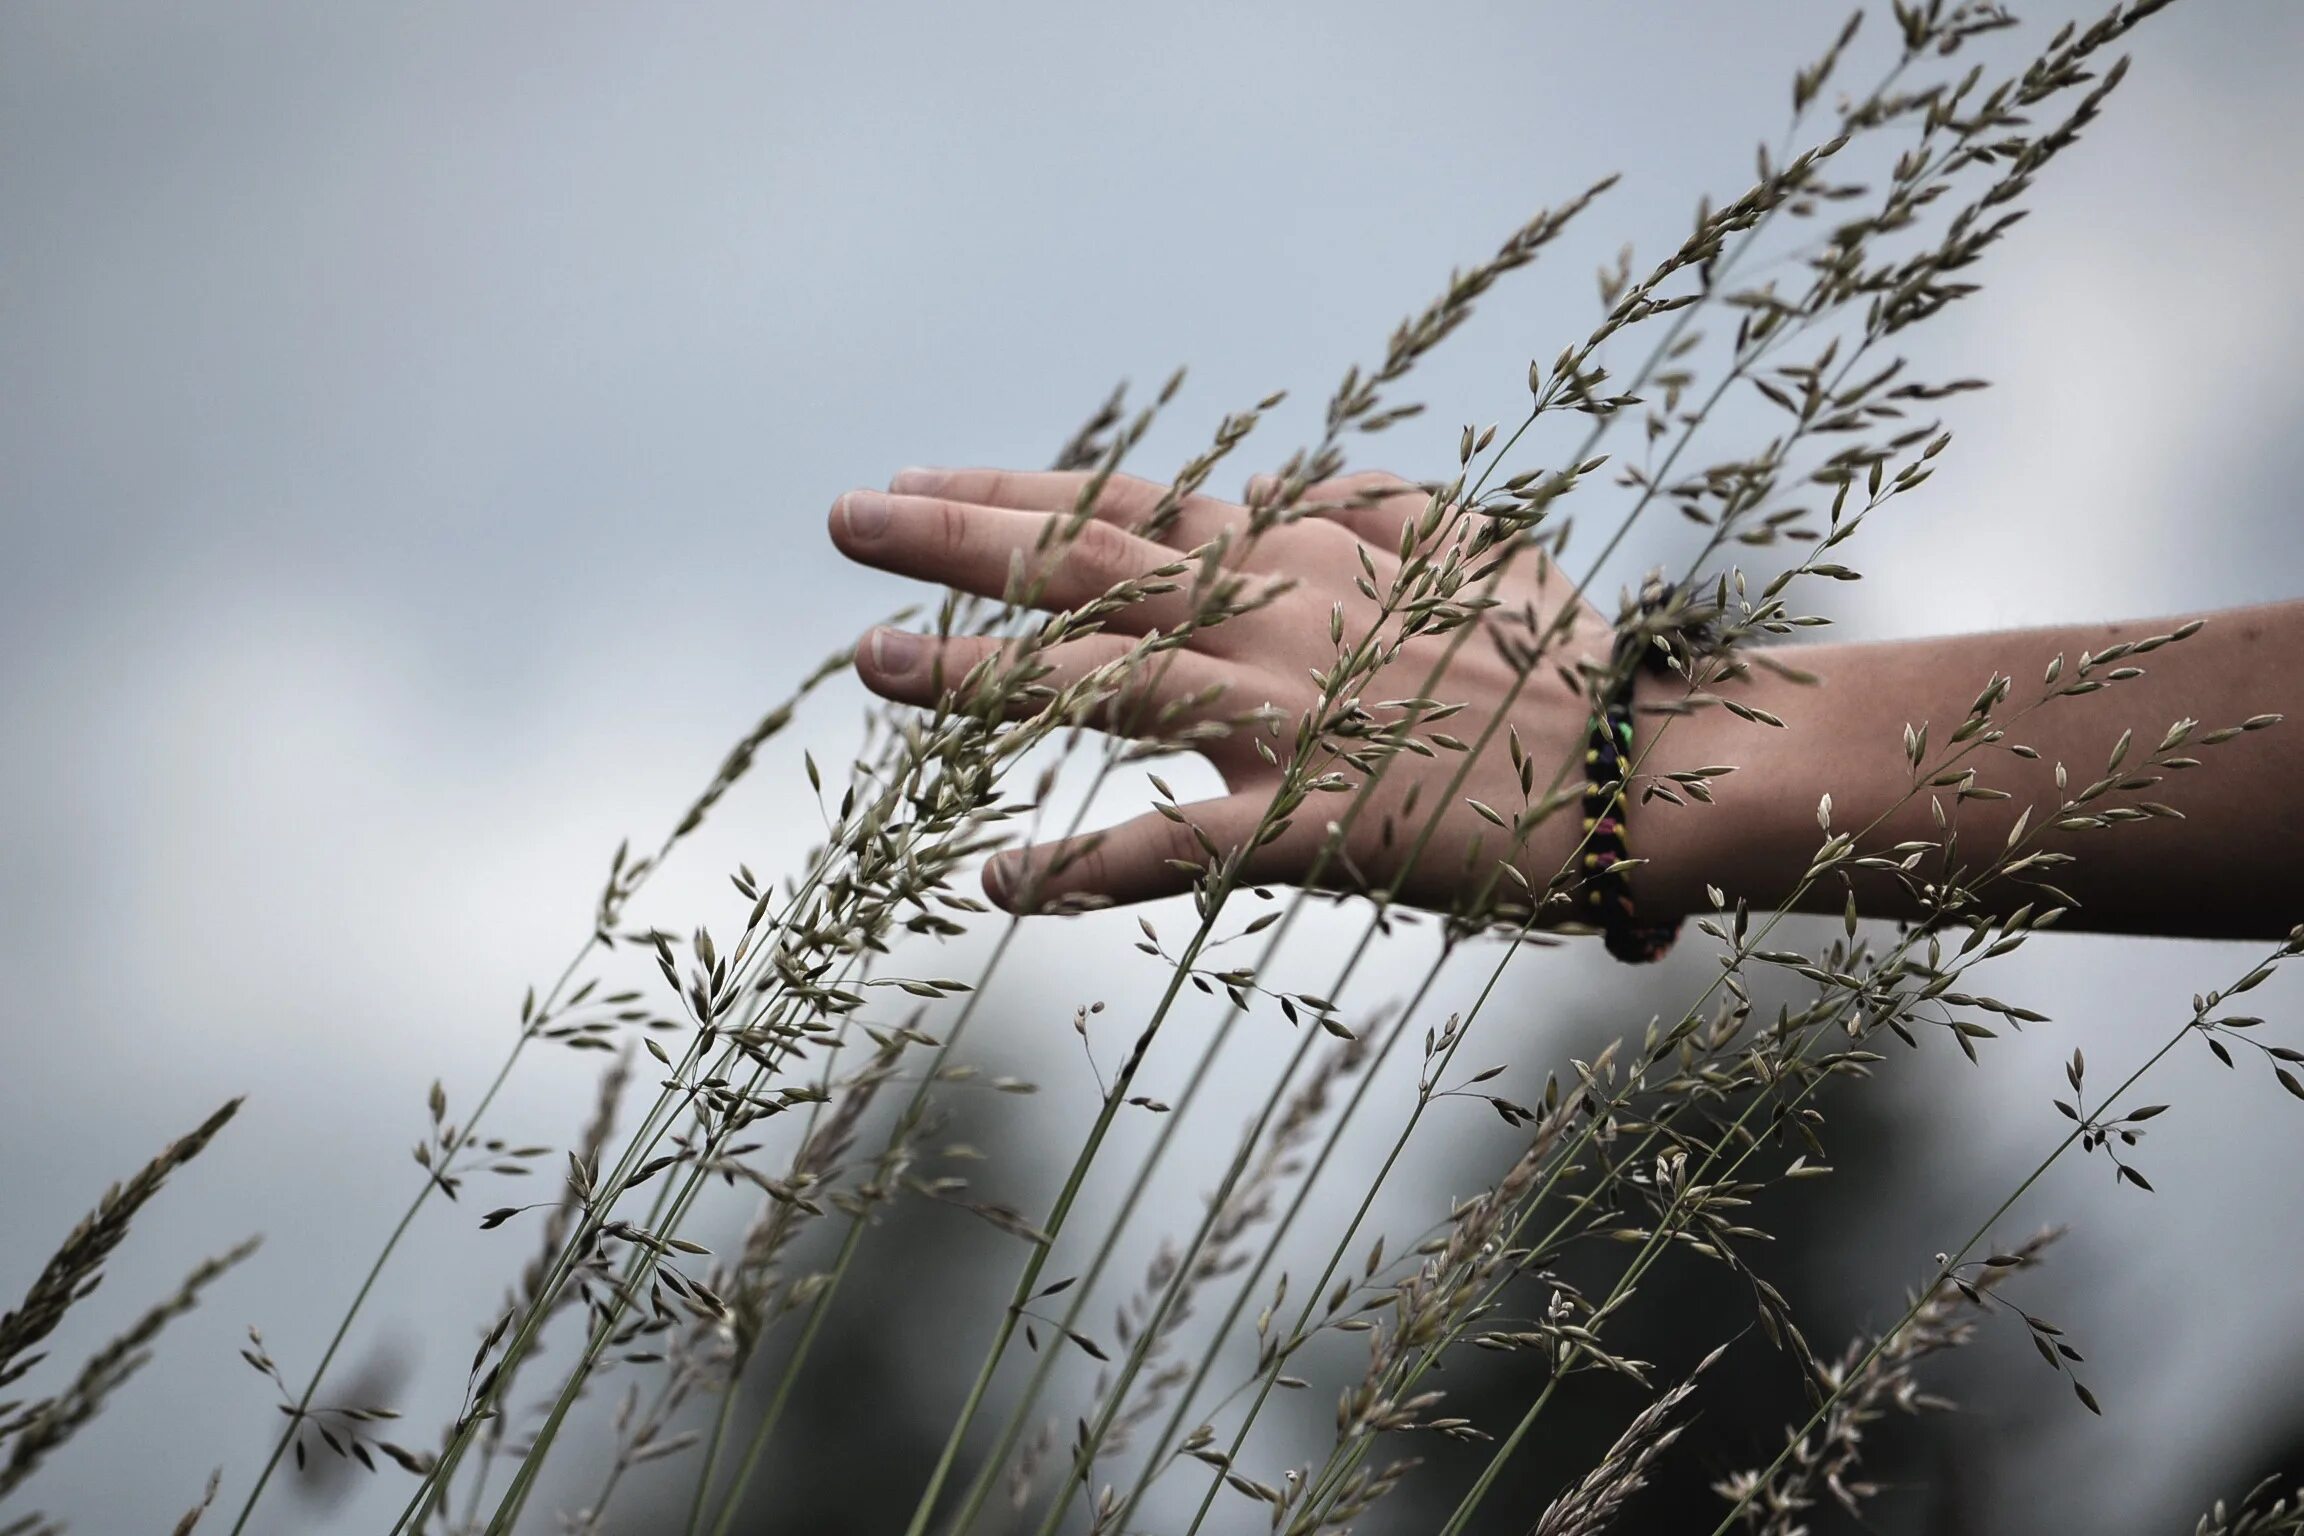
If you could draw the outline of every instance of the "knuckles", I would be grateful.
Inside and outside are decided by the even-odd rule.
[[[1109,523],[1091,519],[1076,529],[1065,551],[1065,562],[1078,564],[1085,571],[1112,582],[1142,574],[1130,566],[1124,556],[1131,544],[1131,536]]]

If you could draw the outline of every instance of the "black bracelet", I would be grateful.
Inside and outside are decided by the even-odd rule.
[[[1651,637],[1653,619],[1670,604],[1674,588],[1653,578],[1643,588],[1636,618],[1619,629],[1611,655],[1610,688],[1591,720],[1585,761],[1587,782],[1583,797],[1583,848],[1578,864],[1584,878],[1578,901],[1579,918],[1602,931],[1606,950],[1622,962],[1644,963],[1662,959],[1675,941],[1680,923],[1642,923],[1631,895],[1629,873],[1616,867],[1630,856],[1624,831],[1633,738],[1632,703],[1634,680],[1640,670],[1669,671]]]

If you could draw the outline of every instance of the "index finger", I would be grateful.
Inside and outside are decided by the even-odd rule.
[[[911,468],[899,471],[890,481],[891,491],[1016,510],[1063,514],[1075,511],[1098,477],[1090,471],[1015,471],[986,468]],[[1236,519],[1225,515],[1219,504],[1199,496],[1183,496],[1162,528],[1148,532],[1144,527],[1171,494],[1169,487],[1138,476],[1112,473],[1098,486],[1091,515],[1178,548],[1194,549],[1218,537]]]

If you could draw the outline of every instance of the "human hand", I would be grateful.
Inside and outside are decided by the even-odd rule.
[[[1052,611],[1079,609],[1129,581],[1153,589],[1109,612],[1100,631],[1061,640],[1036,656],[1059,690],[1140,654],[1147,635],[1186,636],[1145,665],[1093,723],[1128,733],[1151,721],[1203,727],[1195,746],[1222,772],[1227,794],[1178,808],[1187,824],[1154,810],[1089,836],[1005,853],[986,866],[986,892],[1012,912],[1085,899],[1128,903],[1182,892],[1208,856],[1192,827],[1223,852],[1248,846],[1275,805],[1300,722],[1324,704],[1320,677],[1338,666],[1337,614],[1345,649],[1373,631],[1385,639],[1343,710],[1327,708],[1325,721],[1362,726],[1359,739],[1328,729],[1311,769],[1357,792],[1368,775],[1367,732],[1409,714],[1386,700],[1437,699],[1409,732],[1417,746],[1390,754],[1337,852],[1322,856],[1330,824],[1346,820],[1353,794],[1313,795],[1243,860],[1239,879],[1377,889],[1414,904],[1446,910],[1485,890],[1527,902],[1517,881],[1496,879],[1506,858],[1540,890],[1573,855],[1582,832],[1575,815],[1522,816],[1558,782],[1570,799],[1580,786],[1589,704],[1561,668],[1605,664],[1613,631],[1537,549],[1520,548],[1497,571],[1493,606],[1466,616],[1474,631],[1408,624],[1368,594],[1393,592],[1408,527],[1431,525],[1417,555],[1474,555],[1472,575],[1494,561],[1475,546],[1475,520],[1392,475],[1360,474],[1310,487],[1301,504],[1307,515],[1253,529],[1250,508],[1205,495],[1184,496],[1156,537],[1140,531],[1164,499],[1164,486],[1113,475],[1075,536],[1046,557],[1051,520],[1070,516],[1090,477],[1080,473],[910,469],[885,492],[851,490],[833,505],[829,529],[836,546],[858,562],[998,600],[1026,566],[1040,577],[1034,605]],[[856,668],[873,692],[925,707],[1009,642],[983,636],[942,639],[880,627],[859,643]],[[1239,607],[1220,623],[1196,623],[1191,579],[1144,580],[1161,570],[1211,557],[1239,579]],[[1523,841],[1472,808],[1474,800],[1522,826]],[[1540,665],[1524,668],[1528,645],[1549,633]],[[1484,583],[1461,582],[1460,602]]]

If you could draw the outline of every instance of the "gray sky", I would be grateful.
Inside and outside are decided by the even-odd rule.
[[[912,462],[1038,463],[1120,376],[1194,375],[1139,467],[1178,464],[1219,416],[1280,385],[1297,392],[1243,472],[1306,438],[1333,377],[1533,209],[1620,168],[1628,178],[1545,270],[1508,286],[1429,370],[1430,417],[1383,443],[1410,474],[1442,461],[1460,424],[1515,409],[1524,366],[1589,326],[1592,265],[1628,237],[1650,256],[1682,232],[1697,194],[1743,186],[1754,140],[1781,132],[1789,70],[1830,36],[1841,4],[1442,4],[158,6],[18,2],[0,21],[0,965],[9,979],[9,1069],[0,1087],[0,1294],[15,1291],[99,1189],[232,1092],[252,1094],[244,1120],[143,1219],[104,1293],[112,1319],[160,1291],[182,1258],[261,1228],[272,1248],[176,1333],[110,1422],[41,1476],[39,1500],[91,1531],[163,1528],[217,1461],[243,1487],[274,1414],[230,1348],[252,1320],[298,1376],[407,1191],[426,1084],[466,1101],[502,1053],[522,988],[564,958],[615,841],[659,827],[737,733],[811,661],[902,595],[836,559],[820,532],[832,496]],[[2279,0],[2190,0],[2140,35],[2135,74],[1928,352],[2001,387],[1959,407],[1946,471],[1857,561],[1873,573],[1841,617],[1860,635],[2198,611],[2304,591],[2295,527],[2304,306],[2291,275],[2304,220],[2304,117],[2293,96],[2304,12]],[[2292,1170],[2304,1128],[2262,1084],[2175,1068],[2152,1165],[2167,1199],[2116,1198],[2090,1167],[2039,1196],[2035,1216],[2081,1219],[2107,1281],[2089,1293],[2099,1390],[2133,1411],[2070,1425],[2021,1509],[2075,1528],[2127,1509],[2172,1522],[2224,1474],[2191,1426],[2294,1374]],[[2003,990],[2061,1021],[1981,1075],[1925,1063],[1891,1089],[1954,1123],[1917,1125],[1914,1157],[1940,1161],[1949,1227],[2054,1133],[2045,1100],[2073,1039],[2116,1060],[2244,962],[2220,946],[2062,939],[2025,952]],[[394,1275],[370,1336],[419,1344],[426,1437],[504,1269],[456,1217]],[[783,759],[658,894],[674,927],[736,858],[778,868],[809,838]],[[584,1073],[552,1063],[517,1081],[503,1117],[556,1139],[580,1116]],[[1071,1009],[1080,954],[1051,942],[1024,957],[1052,1036]],[[1893,1299],[1926,1254],[1850,1256],[1851,1279]],[[1599,985],[1588,956],[1536,957],[1544,986]],[[812,716],[837,741],[855,701],[845,693]],[[1626,556],[1621,576],[1672,547],[1663,532]],[[1021,1015],[1001,1049],[1045,1049]],[[2195,1304],[2163,1304],[2180,1268]]]

